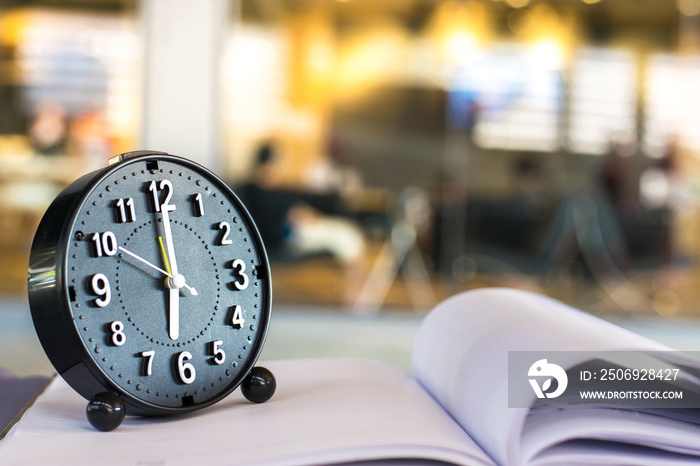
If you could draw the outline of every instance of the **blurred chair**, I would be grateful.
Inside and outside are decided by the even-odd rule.
[[[369,274],[354,303],[354,310],[358,312],[377,313],[384,302],[389,290],[399,274],[403,274],[410,300],[416,310],[430,309],[436,305],[438,300],[432,285],[431,279],[417,243],[418,237],[428,230],[430,223],[430,204],[424,191],[416,187],[408,187],[401,192],[398,205],[398,209],[393,218],[389,236],[383,244]]]

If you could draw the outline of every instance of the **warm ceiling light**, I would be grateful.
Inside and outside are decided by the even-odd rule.
[[[506,0],[506,3],[510,6],[514,8],[519,8],[527,6],[529,4],[530,0]]]
[[[532,27],[532,13],[526,9],[516,9],[511,11],[506,20],[509,29],[516,34],[523,35],[531,31]]]
[[[582,0],[584,3],[589,4],[595,4],[600,2],[602,0]]]
[[[697,16],[700,12],[700,0],[677,0],[677,6],[681,14],[685,16]]]

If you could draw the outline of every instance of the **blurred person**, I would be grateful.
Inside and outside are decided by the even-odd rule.
[[[660,261],[653,283],[656,290],[652,298],[653,308],[662,315],[666,315],[677,312],[681,309],[683,295],[689,291],[693,293],[696,288],[697,279],[693,269],[695,261],[693,252],[696,244],[692,234],[686,237],[685,229],[689,227],[688,221],[697,206],[697,195],[692,183],[684,177],[679,163],[680,149],[680,140],[678,135],[671,135],[666,143],[662,157],[644,169],[640,176],[640,196],[642,204],[649,209],[663,212],[666,221],[663,233],[653,245],[658,254]]]
[[[433,271],[458,280],[464,280],[465,274],[460,267],[455,267],[466,254],[467,216],[467,201],[468,193],[466,179],[459,171],[445,169],[440,172],[437,182],[440,198],[440,204],[434,208],[433,245]]]
[[[344,272],[345,294],[343,298],[347,304],[352,302],[363,277],[362,261],[365,249],[365,242],[362,232],[354,223],[347,219],[323,214],[302,201],[301,196],[282,188],[283,174],[277,153],[273,143],[267,142],[258,147],[250,181],[239,190],[245,204],[255,221],[271,260],[286,261],[296,261],[323,255],[329,255],[343,266]]]
[[[635,210],[637,206],[636,197],[630,190],[631,176],[633,172],[631,164],[632,159],[628,146],[619,141],[611,140],[610,142],[597,178],[597,193],[594,194],[596,214],[598,219],[598,225],[605,242],[592,248],[606,248],[599,253],[609,255],[613,264],[621,269],[625,269],[629,263],[629,256],[627,244],[622,229],[622,220],[623,216]]]
[[[529,157],[525,155],[522,155],[516,159],[512,167],[512,186],[514,191],[513,196],[516,200],[532,204],[538,207],[551,201],[552,197],[552,193],[547,190],[551,187],[551,183],[547,183],[541,164],[537,159]]]
[[[689,262],[688,257],[683,257],[680,244],[673,244],[680,239],[672,233],[679,220],[683,216],[682,211],[690,212],[694,209],[697,202],[692,186],[684,178],[679,166],[679,152],[680,148],[678,136],[671,136],[666,143],[662,157],[654,161],[640,173],[639,192],[641,204],[649,210],[666,213],[667,222],[665,235],[654,245],[665,262],[670,266],[675,262],[680,264]]]
[[[306,186],[313,192],[331,194],[338,194],[341,199],[347,200],[357,196],[363,190],[363,183],[362,178],[358,170],[348,165],[343,159],[340,148],[340,143],[336,137],[331,137],[328,144],[326,156],[318,157],[307,169],[305,175]]]
[[[87,164],[87,169],[90,170],[96,169],[104,166],[109,158],[114,154],[112,141],[110,139],[108,125],[105,117],[103,113],[98,111],[84,111],[75,116],[71,121],[69,139],[69,148],[71,153],[76,155]]]
[[[35,112],[30,122],[28,130],[28,138],[32,147],[38,154],[45,155],[64,155],[66,151],[66,145],[68,134],[68,125],[66,113],[63,107],[60,103],[52,101],[46,101],[38,104]]]
[[[630,171],[629,157],[625,153],[625,148],[622,143],[615,141],[611,141],[608,146],[598,178],[599,186],[603,194],[616,210],[620,212],[633,208],[633,197],[629,189],[630,179],[629,180]]]
[[[269,255],[273,260],[284,259],[288,256],[287,241],[291,231],[288,217],[290,211],[298,201],[298,196],[281,189],[282,174],[278,165],[274,160],[275,156],[272,144],[266,143],[258,148],[253,165],[249,182],[242,186],[238,191],[255,221]]]
[[[644,169],[640,176],[640,184],[639,188],[641,201],[643,205],[649,208],[678,207],[683,207],[686,203],[683,194],[683,185],[678,168],[678,150],[679,146],[677,137],[671,137],[666,144],[662,156],[658,159],[654,160],[652,164]]]

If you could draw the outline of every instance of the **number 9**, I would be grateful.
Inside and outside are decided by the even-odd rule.
[[[109,282],[107,278],[104,274],[98,273],[93,276],[91,280],[91,284],[93,293],[101,297],[95,300],[95,304],[99,307],[106,307],[109,303],[111,299],[111,291]]]

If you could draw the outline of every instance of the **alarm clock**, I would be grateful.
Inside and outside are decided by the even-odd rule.
[[[166,415],[190,412],[219,402],[241,384],[246,399],[263,403],[273,395],[277,383],[269,370],[254,366],[263,347],[270,321],[272,291],[269,266],[265,248],[251,216],[231,189],[211,171],[187,159],[161,152],[141,151],[114,156],[106,168],[83,176],[64,189],[49,207],[39,225],[31,249],[28,276],[29,303],[37,335],[54,368],[73,389],[88,400],[87,418],[98,430],[112,430],[120,424],[126,415]]]

